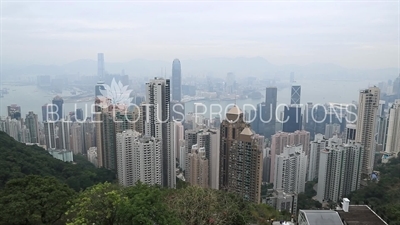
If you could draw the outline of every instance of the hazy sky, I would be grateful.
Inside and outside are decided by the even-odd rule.
[[[218,57],[261,56],[275,64],[304,64],[316,62],[333,63],[349,67],[375,68],[382,67],[398,67],[398,59],[399,5],[398,1],[320,2],[316,1],[302,2],[214,2],[206,1],[186,2],[182,1],[154,2],[125,1],[117,2],[87,2],[72,1],[24,2],[2,2],[2,55],[3,63],[19,63],[62,64],[78,59],[96,59],[97,53],[102,51],[105,55],[105,60],[110,62],[127,61],[136,58],[157,59],[171,61],[175,58],[188,59],[196,59],[208,57]]]

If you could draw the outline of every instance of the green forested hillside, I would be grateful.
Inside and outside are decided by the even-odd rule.
[[[180,189],[166,189],[156,186],[150,186],[139,183],[133,187],[122,187],[112,182],[114,178],[112,172],[102,169],[97,169],[83,158],[78,156],[75,163],[64,163],[54,158],[41,148],[36,146],[27,146],[17,142],[4,133],[0,131],[0,225],[65,225],[176,225],[221,225],[270,224],[270,220],[289,219],[274,209],[266,205],[250,203],[235,195],[221,191],[189,186],[180,182]]]
[[[380,165],[376,168],[380,173],[380,178],[378,182],[370,182],[367,187],[358,190],[352,193],[350,199],[352,204],[366,204],[371,206],[375,211],[378,214],[386,221],[391,225],[400,225],[400,157],[395,159],[391,159],[389,163]]]
[[[107,181],[112,182],[115,178],[114,173],[108,170],[95,168],[95,166],[89,162],[82,156],[74,156],[75,162],[77,163],[65,163],[57,159],[55,159],[46,151],[42,148],[37,146],[27,146],[24,144],[16,141],[5,133],[0,131],[0,188],[4,186],[9,179],[17,178],[21,178],[27,175],[32,175],[51,176],[56,178],[62,182],[68,184],[68,186],[77,191],[84,189],[98,183]]]

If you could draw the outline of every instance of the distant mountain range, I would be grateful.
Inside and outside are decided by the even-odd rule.
[[[355,80],[359,79],[378,80],[383,81],[387,79],[393,79],[398,76],[398,68],[366,69],[351,69],[328,63],[315,63],[302,66],[290,64],[280,66],[269,63],[266,59],[259,57],[248,58],[244,57],[236,58],[210,58],[195,60],[181,60],[183,78],[190,77],[208,76],[225,78],[228,72],[233,72],[237,78],[242,77],[261,77],[269,79],[274,79],[288,80],[291,72],[295,72],[295,78],[300,79],[345,80]],[[1,77],[6,78],[24,76],[51,75],[53,76],[68,75],[92,76],[97,74],[97,61],[89,59],[81,59],[62,65],[33,65],[20,67],[13,65],[3,64]],[[157,60],[136,59],[126,62],[115,63],[105,62],[105,68],[108,73],[115,74],[119,74],[123,70],[127,74],[133,77],[144,77],[165,76],[170,77],[172,68],[172,62]]]

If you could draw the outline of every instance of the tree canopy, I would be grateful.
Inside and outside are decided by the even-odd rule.
[[[155,225],[215,225],[268,224],[270,219],[285,217],[274,209],[266,205],[257,205],[244,200],[240,197],[224,191],[208,189],[192,186],[188,186],[186,182],[180,181],[178,189],[170,189],[138,183],[131,187],[122,187],[114,182],[114,175],[111,171],[96,168],[82,156],[75,156],[75,163],[65,163],[54,158],[43,149],[37,146],[27,146],[14,140],[4,133],[0,131],[0,225],[65,225]]]
[[[392,225],[400,225],[400,158],[395,158],[390,160],[387,164],[383,164],[379,165],[376,169],[380,174],[380,178],[378,182],[369,182],[367,186],[356,191],[351,194],[350,198],[351,204],[365,204],[370,205],[372,209],[386,221]]]

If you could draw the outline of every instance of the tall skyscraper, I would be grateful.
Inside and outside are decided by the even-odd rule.
[[[264,134],[265,138],[271,139],[271,136],[275,134],[276,132],[276,117],[277,97],[277,87],[267,87],[266,89],[265,104],[265,109],[266,117],[265,117],[268,122],[265,124],[266,128]]]
[[[170,105],[170,80],[156,77],[146,84],[146,100],[145,102],[147,106],[145,118],[144,133],[148,136],[154,137],[162,141],[162,167],[163,175],[162,184],[166,187],[175,188],[176,184],[176,162],[175,151],[172,150],[171,142]]]
[[[301,193],[305,191],[305,187],[307,168],[307,157],[302,148],[302,144],[297,146],[288,146],[284,147],[283,153],[277,156],[275,160],[275,168],[274,185],[274,189],[277,190],[283,189],[287,193]]]
[[[174,59],[172,66],[172,100],[180,102],[181,100],[181,64],[179,60],[180,59]]]
[[[38,115],[33,113],[31,110],[26,116],[25,123],[26,127],[29,129],[30,135],[30,139],[31,137],[30,143],[39,143],[39,134],[38,119]]]
[[[229,163],[230,154],[233,143],[239,136],[239,134],[249,125],[244,121],[243,112],[235,105],[227,112],[225,121],[224,119],[220,126],[220,152],[219,175],[219,189],[228,190],[230,170]]]
[[[55,107],[55,111],[53,112],[56,113],[52,116],[55,116],[54,120],[58,121],[59,120],[63,119],[63,105],[64,101],[63,100],[60,96],[56,95],[58,96],[54,97],[52,101],[53,107]]]
[[[15,119],[17,120],[21,119],[21,107],[16,104],[12,104],[9,106],[7,106],[8,115],[11,119]]]
[[[307,181],[313,181],[313,180],[318,178],[320,154],[321,150],[324,150],[327,144],[327,141],[322,134],[316,134],[314,140],[310,142],[310,153],[308,159],[308,166]]]
[[[251,124],[252,129],[257,133],[262,134],[263,134],[267,127],[266,124],[266,122],[270,119],[266,117],[267,115],[266,108],[267,108],[265,103],[259,103],[258,105],[257,103],[256,111],[252,110],[251,113],[250,118],[248,119],[246,118],[247,121],[252,121]]]
[[[362,169],[364,176],[362,177],[367,177],[372,173],[374,164],[375,154],[375,129],[378,107],[379,107],[380,93],[380,89],[376,87],[373,87],[360,91],[357,123],[356,142],[361,144],[364,149]]]
[[[204,147],[199,147],[197,144],[192,146],[192,150],[191,153],[188,153],[188,159],[190,167],[186,169],[188,171],[186,179],[191,185],[198,186],[205,188],[209,188],[209,166],[208,159],[206,156],[206,152]]]
[[[294,105],[298,105],[300,104],[301,94],[301,86],[299,85],[292,85],[291,90],[291,105],[296,104]]]
[[[350,194],[353,191],[357,190],[360,186],[363,152],[362,146],[358,143],[352,142],[348,144],[343,144],[341,139],[340,139],[335,136],[328,141],[328,147],[320,152],[320,158],[318,179],[317,200],[321,202],[326,201],[331,201],[336,202]]]
[[[302,123],[303,129],[311,133],[310,134],[311,139],[312,141],[315,136],[316,132],[316,121],[318,121],[318,119],[315,115],[317,110],[315,109],[313,104],[312,102],[308,102],[304,110],[303,118]]]
[[[233,142],[230,151],[228,162],[229,169],[227,190],[237,194],[245,199],[256,203],[260,203],[261,193],[262,171],[262,165],[264,137],[254,133],[248,126],[240,132]]]
[[[392,106],[389,111],[389,118],[387,136],[385,152],[386,153],[395,157],[397,157],[399,152],[400,152],[400,99],[397,99]]]
[[[119,183],[124,186],[134,186],[138,180],[146,184],[153,185],[162,185],[161,156],[161,141],[153,137],[144,136],[137,132],[132,130],[126,130],[116,135],[117,149],[117,170]]]
[[[105,80],[104,67],[104,54],[102,53],[98,53],[98,73],[97,71],[98,80],[103,81]]]
[[[309,153],[309,150],[310,136],[309,132],[305,131],[295,131],[297,132],[289,133],[283,132],[279,132],[272,136],[271,143],[271,167],[270,182],[272,183],[274,182],[275,172],[275,162],[276,156],[282,154],[285,146],[296,146],[301,144],[302,145],[302,149],[308,157]]]
[[[290,132],[288,133],[294,132],[297,130],[301,130],[302,128],[302,124],[301,107],[298,105],[293,105],[285,107],[284,111],[283,126],[283,132]]]

